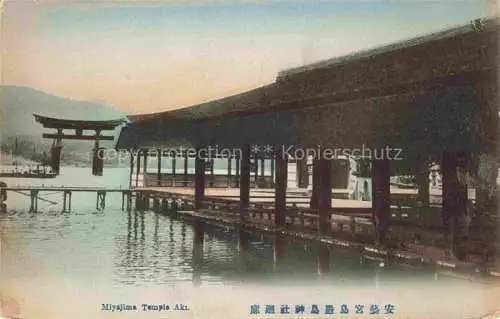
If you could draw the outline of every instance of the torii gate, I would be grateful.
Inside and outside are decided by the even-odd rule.
[[[113,140],[115,137],[108,135],[101,135],[101,131],[111,131],[124,122],[124,119],[101,121],[87,121],[79,120],[59,119],[33,114],[37,122],[41,123],[44,128],[49,128],[56,129],[58,133],[43,133],[43,138],[53,139],[53,142],[51,150],[51,160],[50,164],[53,171],[57,174],[59,174],[60,166],[60,160],[62,144],[62,139],[79,140],[91,140],[95,141],[92,164],[92,174],[98,176],[102,176],[103,172],[103,149],[99,147],[99,141],[103,140]],[[90,134],[84,135],[83,132],[85,130],[95,131],[95,134],[91,135]],[[74,130],[75,134],[64,134],[63,130]]]

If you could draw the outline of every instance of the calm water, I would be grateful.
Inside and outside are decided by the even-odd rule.
[[[394,303],[399,313],[414,317],[430,313],[418,305],[423,301],[435,305],[436,318],[463,318],[486,310],[489,306],[489,292],[485,285],[438,275],[434,271],[397,266],[382,267],[375,261],[361,261],[359,254],[339,249],[327,249],[313,244],[282,239],[256,233],[251,234],[205,225],[203,244],[195,240],[195,225],[152,212],[121,212],[121,194],[107,195],[106,211],[95,211],[96,193],[74,193],[72,213],[61,213],[62,193],[41,195],[59,204],[54,205],[40,201],[38,214],[28,212],[29,198],[19,194],[8,194],[8,213],[0,217],[0,234],[3,240],[2,255],[2,284],[18,303],[24,315],[44,313],[48,318],[79,317],[106,317],[111,314],[100,311],[100,304],[109,302],[114,303],[172,302],[189,304],[191,311],[184,313],[173,313],[169,316],[200,318],[218,317],[244,318],[248,316],[249,305],[255,303],[295,304],[300,303]],[[104,177],[92,177],[88,168],[66,168],[58,179],[30,181],[18,179],[4,180],[10,184],[128,187],[128,169],[104,169]],[[162,318],[150,313],[132,313],[119,316]],[[329,264],[328,271],[318,272],[319,264]],[[467,302],[458,302],[467,295]],[[456,295],[462,288],[465,293]]]

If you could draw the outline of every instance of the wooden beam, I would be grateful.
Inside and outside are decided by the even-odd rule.
[[[384,244],[389,227],[391,214],[390,209],[390,164],[389,159],[385,158],[379,159],[374,158],[372,161],[372,205],[377,244]]]
[[[141,152],[139,149],[139,152],[137,154],[137,162],[136,177],[135,186],[138,187],[138,181],[139,175],[141,171]]]
[[[313,158],[313,161],[312,166],[313,164],[312,173],[312,191],[310,204],[310,208],[317,209],[319,208],[319,203],[320,181],[320,167],[319,159],[317,158]]]
[[[464,158],[458,152],[443,152],[442,163],[442,171],[443,223],[449,229],[451,250],[457,259],[464,260],[465,256],[465,253],[461,244],[461,224],[467,208],[467,186],[460,185],[458,178],[458,174],[457,169],[459,169]]]
[[[250,196],[250,146],[246,145],[241,150],[241,164],[240,183],[239,188],[240,186],[240,205],[241,217],[244,216],[249,206]]]
[[[417,164],[416,181],[418,189],[418,200],[422,205],[424,207],[429,207],[430,194],[429,177],[429,168],[427,159],[424,158],[420,158]]]
[[[187,187],[188,185],[188,154],[186,151],[184,154],[184,186]]]
[[[162,160],[162,156],[161,151],[158,151],[157,162],[157,186],[161,186],[161,169],[162,165],[161,165]]]
[[[227,185],[228,187],[232,187],[232,156],[228,157],[228,170],[227,174],[228,174],[227,178],[228,180]]]
[[[57,139],[78,140],[104,140],[113,141],[114,137],[113,136],[93,135],[69,135],[53,133],[43,133],[42,136],[44,138],[53,139]]]
[[[236,186],[239,187],[240,185],[240,175],[241,171],[240,168],[241,160],[239,155],[237,154],[236,153],[235,160],[235,168]]]
[[[276,154],[276,170],[275,193],[275,225],[279,227],[285,225],[286,219],[286,198],[287,176],[287,168],[288,164],[287,157],[283,152],[277,151]]]
[[[129,187],[133,186],[132,185],[133,178],[134,164],[134,156],[131,152],[130,157],[130,170]]]
[[[319,185],[318,197],[319,215],[319,229],[321,234],[326,234],[331,228],[330,224],[329,213],[331,209],[332,204],[332,189],[331,166],[331,160],[325,158],[321,155],[318,161],[319,167],[318,173]]]

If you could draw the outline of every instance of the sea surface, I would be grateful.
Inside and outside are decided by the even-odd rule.
[[[325,314],[325,305],[334,305],[337,318],[342,304],[348,305],[351,313],[344,318],[355,314],[355,304],[364,304],[364,314],[357,317],[426,318],[470,318],[492,310],[500,298],[496,286],[453,277],[429,268],[387,264],[362,258],[358,252],[342,249],[328,249],[319,245],[256,233],[251,234],[205,225],[203,243],[195,240],[195,224],[153,212],[121,211],[121,194],[107,194],[106,210],[96,211],[96,193],[73,193],[72,212],[62,214],[62,193],[40,195],[56,204],[39,201],[39,213],[29,213],[29,198],[21,194],[8,193],[8,213],[0,216],[1,255],[0,290],[5,308],[13,309],[26,318],[257,318],[249,312],[253,304],[260,305],[261,317],[298,318],[294,306],[304,304],[306,318],[331,318]],[[9,185],[53,185],[128,188],[129,170],[121,168],[105,168],[103,177],[91,176],[91,168],[62,168],[61,175],[51,180],[3,179]],[[141,304],[188,305],[188,311],[142,311]],[[135,304],[139,310],[118,312],[101,310],[103,304]],[[281,305],[289,305],[291,314],[264,314],[266,304],[274,304],[278,313]],[[369,309],[374,304],[381,307],[381,315],[369,315]],[[394,315],[384,315],[384,305],[394,305]],[[318,305],[320,315],[310,313],[314,303]]]

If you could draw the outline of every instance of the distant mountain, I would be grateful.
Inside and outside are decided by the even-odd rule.
[[[25,157],[31,157],[34,152],[46,152],[50,155],[50,148],[51,140],[42,139],[42,132],[52,132],[52,130],[43,128],[40,123],[34,121],[33,113],[45,116],[61,118],[85,120],[108,120],[126,117],[126,113],[122,110],[101,103],[89,101],[80,101],[59,97],[26,87],[10,86],[0,86],[0,141],[3,152],[14,152],[14,138],[18,138],[18,155]],[[67,163],[88,163],[88,155],[94,145],[92,141],[64,141],[62,158]],[[115,142],[101,142],[102,147],[113,147]],[[108,134],[114,134],[116,140],[119,132],[119,128],[114,132]]]

